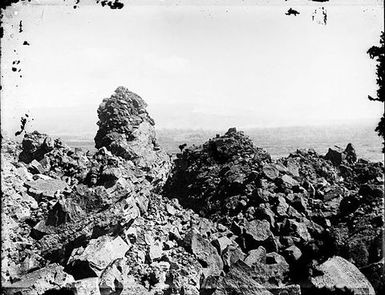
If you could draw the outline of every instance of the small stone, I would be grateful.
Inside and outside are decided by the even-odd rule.
[[[100,295],[99,284],[99,278],[95,277],[89,277],[91,278],[87,278],[79,280],[78,280],[72,283],[72,288],[74,291],[76,295]]]
[[[295,194],[294,198],[291,204],[296,209],[301,212],[305,212],[307,209],[307,205],[304,197],[300,194]]]
[[[166,209],[168,213],[168,214],[173,215],[175,215],[176,211],[176,209],[174,208],[175,207],[169,204],[166,204]]]
[[[285,229],[291,233],[295,234],[299,239],[300,237],[303,241],[307,242],[311,240],[311,236],[307,229],[307,228],[306,224],[292,220],[288,219],[285,223],[284,226]]]
[[[169,241],[164,242],[163,244],[163,248],[166,250],[168,250],[172,249],[176,246],[176,242],[175,244],[174,242],[169,240]]]
[[[150,245],[149,249],[148,256],[151,262],[158,260],[162,257],[162,245],[158,242],[153,243],[155,244]]]
[[[276,207],[276,211],[278,215],[283,216],[287,216],[287,214],[286,213],[289,207],[289,206],[286,202],[285,198],[281,196],[279,196],[278,199],[278,203]]]
[[[260,246],[256,249],[250,250],[247,255],[244,261],[247,265],[252,266],[253,264],[260,263],[266,263],[266,251],[264,247]]]
[[[218,231],[223,232],[227,231],[227,228],[223,225],[219,223],[218,222],[217,227]]]
[[[222,256],[223,261],[225,266],[229,267],[236,263],[236,262],[240,260],[243,261],[246,255],[243,252],[238,245],[231,244],[223,251]]]
[[[292,245],[284,250],[285,254],[293,261],[297,261],[301,258],[302,254],[301,250],[297,247],[294,245]]]
[[[297,181],[290,176],[286,174],[281,177],[281,179],[282,183],[286,186],[290,188],[291,187],[299,185],[298,181]]]
[[[268,165],[264,165],[262,169],[263,169],[263,172],[266,177],[272,180],[275,180],[279,175],[279,171],[275,166],[266,164]]]
[[[256,209],[255,216],[258,219],[265,219],[269,222],[271,227],[274,227],[275,223],[275,215],[273,211],[265,204],[260,204],[258,208]]]
[[[341,187],[337,186],[330,186],[332,187],[327,187],[323,192],[323,200],[326,201],[333,200],[331,199],[343,197],[344,193],[343,189]]]
[[[36,174],[43,174],[44,172],[45,171],[43,167],[38,161],[34,160],[28,165],[28,169],[31,173]]]
[[[287,169],[290,174],[295,177],[299,177],[299,169],[297,164],[295,160],[291,158],[289,158],[286,163]]]
[[[217,249],[219,254],[222,254],[225,249],[230,245],[232,244],[232,242],[228,237],[224,236],[222,237],[221,237],[212,241],[212,243]]]
[[[135,227],[131,227],[127,229],[125,229],[124,234],[125,232],[126,239],[132,243],[135,243],[137,239],[137,229]]]

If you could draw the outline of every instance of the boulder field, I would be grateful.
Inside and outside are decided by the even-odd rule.
[[[323,156],[312,150],[298,150],[284,158],[273,160],[267,152],[255,146],[244,133],[233,128],[199,146],[186,147],[174,158],[164,152],[157,142],[154,121],[147,112],[144,99],[120,86],[111,97],[104,99],[98,109],[99,129],[95,137],[96,153],[66,146],[61,140],[38,132],[26,133],[20,144],[3,138],[1,158],[2,214],[1,282],[3,294],[33,295],[54,294],[93,294],[97,295],[178,294],[190,295],[207,294],[247,295],[256,294],[292,295],[307,294],[384,294],[383,228],[384,216],[383,165],[358,158],[351,143],[344,149],[333,147]]]

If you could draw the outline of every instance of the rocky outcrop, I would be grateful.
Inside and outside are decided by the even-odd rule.
[[[151,173],[154,178],[158,178],[159,173],[163,177],[168,169],[169,158],[160,148],[157,142],[154,127],[155,123],[146,110],[147,105],[141,97],[134,93],[123,87],[118,87],[113,95],[109,98],[104,99],[98,110],[98,115],[99,119],[98,123],[99,129],[95,137],[95,148],[106,147],[114,156],[119,156],[127,160],[131,160],[135,165]]]
[[[2,240],[5,244],[2,248],[2,282],[9,284],[23,279],[29,273],[39,269],[48,264],[59,263],[64,267],[66,273],[71,273],[78,281],[69,287],[77,289],[83,283],[91,288],[89,277],[99,276],[104,269],[112,262],[123,257],[130,244],[118,236],[138,218],[146,213],[151,195],[167,177],[170,163],[169,157],[155,145],[154,121],[144,112],[145,102],[139,98],[118,96],[129,92],[120,87],[116,92],[114,98],[103,103],[99,110],[101,125],[97,138],[103,133],[118,132],[127,135],[127,147],[134,156],[129,158],[118,155],[108,143],[93,154],[79,149],[72,150],[58,139],[53,140],[46,135],[35,132],[25,134],[21,147],[16,143],[8,141],[2,147],[2,190],[3,194],[2,219]],[[130,123],[119,129],[112,122],[123,120]],[[125,112],[114,112],[114,107]],[[112,252],[111,257],[104,257],[108,252]],[[114,114],[108,117],[111,110]],[[11,284],[9,289],[17,285]],[[85,270],[83,275],[81,269]],[[81,249],[85,250],[80,254]]]
[[[254,182],[258,181],[257,176],[264,163],[270,163],[272,158],[263,150],[254,147],[252,141],[241,132],[237,132],[233,127],[224,135],[211,139],[202,146],[187,148],[180,154],[175,162],[175,168],[171,177],[165,187],[165,192],[167,196],[178,198],[182,204],[199,212],[203,215],[217,220],[236,216],[248,202],[254,192],[252,189],[246,192],[246,185],[251,188],[255,187]]]
[[[338,166],[344,163],[354,164],[357,160],[357,156],[354,148],[352,144],[350,143],[349,143],[344,151],[340,147],[336,146],[335,147],[334,149],[330,148],[325,156],[325,160],[330,160],[334,165]]]

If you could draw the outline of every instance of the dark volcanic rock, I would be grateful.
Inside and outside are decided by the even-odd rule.
[[[334,165],[338,166],[345,162],[350,164],[354,164],[357,160],[357,156],[354,148],[352,144],[350,143],[346,146],[345,150],[343,150],[339,147],[335,146],[334,150],[330,148],[325,156],[325,160],[330,160]]]
[[[374,294],[370,284],[364,277],[364,273],[380,295],[383,288],[383,247],[383,165],[358,159],[350,144],[344,151],[334,150],[325,159],[313,150],[298,150],[287,157],[273,161],[266,152],[254,146],[248,137],[232,128],[223,136],[217,136],[199,147],[182,148],[162,194],[162,186],[169,174],[170,159],[156,144],[154,123],[145,110],[146,105],[140,97],[120,86],[111,98],[104,100],[99,109],[99,130],[95,140],[98,150],[93,153],[67,147],[59,140],[53,141],[36,132],[26,135],[22,147],[7,140],[2,147],[2,283],[12,288],[6,294],[18,287],[25,287],[21,294],[159,294],[291,294]]]
[[[33,131],[35,132],[25,134],[22,143],[22,152],[20,153],[19,160],[26,163],[29,163],[35,160],[39,161],[43,159],[45,153],[52,151],[54,147],[54,142],[48,135],[39,133],[38,131]]]
[[[155,124],[152,118],[148,114],[146,110],[147,105],[141,97],[134,93],[123,87],[118,87],[110,98],[104,99],[102,104],[99,107],[98,111],[99,123],[98,121],[99,128],[95,140],[96,148],[107,147],[107,148],[114,143],[114,141],[119,140],[119,135],[125,135],[121,139],[126,141],[133,140],[136,136],[132,134],[140,125],[145,122],[152,126]],[[154,139],[150,136],[155,135],[150,133],[149,140]],[[117,153],[118,151],[118,143],[116,143]]]
[[[165,195],[178,199],[182,205],[189,207],[201,215],[230,226],[232,230],[237,236],[235,240],[243,251],[249,253],[242,260],[251,267],[251,277],[273,293],[285,292],[295,294],[300,293],[298,286],[288,289],[283,288],[300,282],[304,293],[309,286],[303,283],[309,274],[318,272],[313,266],[318,262],[322,262],[334,255],[341,255],[367,271],[369,280],[373,276],[373,282],[381,288],[375,267],[365,267],[369,264],[378,262],[382,256],[381,238],[382,232],[383,189],[379,185],[383,176],[382,165],[358,159],[351,143],[344,149],[330,149],[325,157],[320,156],[313,150],[298,150],[287,157],[273,162],[267,153],[254,147],[249,139],[241,133],[232,128],[225,135],[214,138],[200,146],[184,148],[175,161],[175,166],[164,188]],[[225,271],[231,271],[233,266],[226,264]],[[206,286],[215,286],[212,281],[206,280]],[[353,288],[353,281],[346,280],[346,284]],[[341,268],[341,277],[345,271]],[[351,274],[346,269],[346,275]]]
[[[133,161],[135,165],[151,173],[153,178],[161,179],[168,171],[169,158],[160,148],[156,140],[156,136],[154,127],[155,123],[146,110],[147,105],[141,97],[134,93],[123,87],[118,87],[113,95],[109,98],[104,99],[98,110],[98,115],[99,119],[98,123],[99,129],[95,137],[95,144],[96,148],[105,147],[114,155]],[[116,171],[108,171],[104,170],[103,174],[117,179]]]
[[[222,260],[214,246],[210,243],[198,233],[193,230],[191,230],[186,236],[183,242],[186,249],[196,256],[201,263],[203,267],[208,269],[207,275],[219,275],[223,268],[223,264]]]
[[[334,148],[336,149],[329,148],[329,149],[325,157],[326,160],[330,160],[333,164],[337,166],[341,164],[345,159],[346,156],[345,155],[342,149],[338,147]]]
[[[212,139],[205,143],[203,146],[184,149],[182,154],[179,154],[175,164],[174,174],[168,181],[165,187],[165,193],[170,197],[175,197],[179,199],[182,205],[185,205],[207,216],[218,217],[222,217],[226,215],[230,217],[237,215],[249,203],[255,199],[256,189],[262,169],[264,163],[270,163],[272,158],[263,150],[254,147],[252,141],[241,132],[237,132],[234,128],[230,128],[226,134]]]

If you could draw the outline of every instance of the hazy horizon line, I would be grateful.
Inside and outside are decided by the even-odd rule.
[[[211,133],[218,132],[225,133],[230,128],[235,128],[239,131],[259,130],[290,129],[295,129],[299,128],[306,129],[320,129],[324,128],[331,129],[335,128],[364,127],[368,128],[373,127],[373,134],[376,134],[374,130],[379,120],[380,119],[367,118],[363,119],[338,120],[327,122],[316,122],[307,124],[279,125],[260,125],[238,126],[234,125],[223,128],[191,128],[176,127],[172,128],[168,127],[158,127],[155,123],[155,132],[163,132],[167,131],[182,132],[200,132]],[[29,131],[27,127],[25,132],[30,133],[36,131],[52,136],[59,137],[71,137],[75,138],[94,137],[97,132],[88,131],[81,133],[77,132],[77,133],[69,131],[67,132],[46,132],[40,128],[31,128]],[[12,132],[1,129],[1,133],[3,138],[15,139],[22,138],[22,136],[15,136]]]

